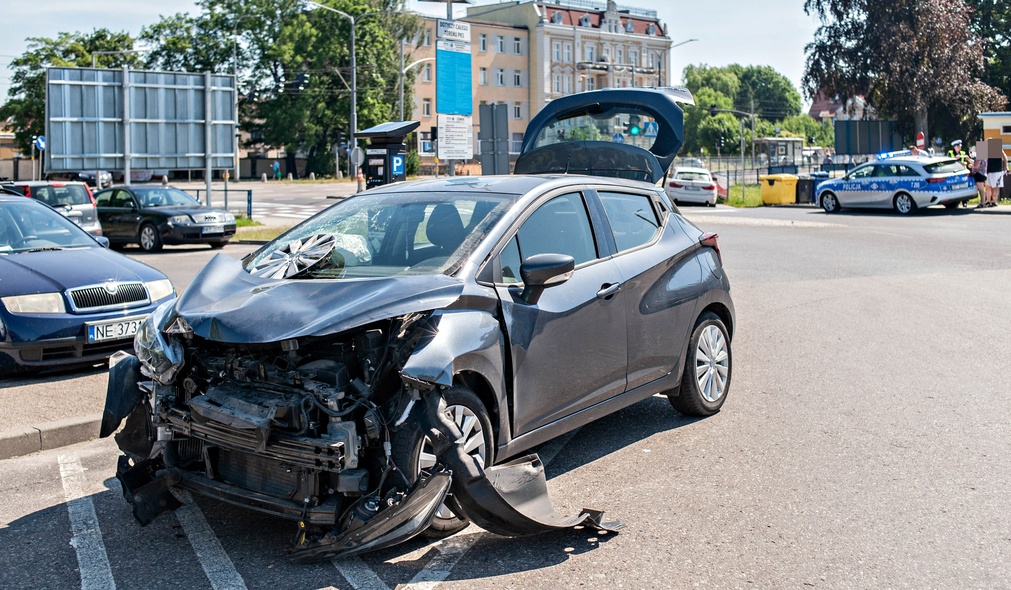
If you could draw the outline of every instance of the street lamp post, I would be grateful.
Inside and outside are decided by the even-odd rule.
[[[744,194],[745,152],[744,117],[750,117],[752,126],[752,132],[754,132],[754,114],[732,109],[721,109],[714,104],[709,107],[709,112],[711,116],[715,116],[718,112],[727,112],[736,114],[741,116],[740,123],[741,150],[740,165],[741,181],[740,179],[742,202],[744,199]]]
[[[660,58],[660,62],[658,66],[657,78],[659,87],[664,85],[662,77],[663,69],[663,52],[654,50],[654,53]],[[667,49],[669,51],[689,43],[700,41],[696,38],[692,38],[672,45]],[[668,63],[668,72],[670,67]]]
[[[404,121],[404,79],[408,71],[419,64],[430,61],[435,61],[435,57],[428,57],[417,60],[406,66],[407,67],[402,66],[400,80],[399,112],[400,120]]]

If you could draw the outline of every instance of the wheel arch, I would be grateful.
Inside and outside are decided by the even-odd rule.
[[[499,400],[494,388],[489,380],[482,373],[472,370],[465,370],[455,375],[453,381],[455,385],[463,386],[472,391],[483,404],[491,421],[494,438],[494,445],[498,445],[500,428],[500,413]]]
[[[735,328],[733,319],[733,315],[727,307],[721,302],[716,301],[709,304],[700,311],[696,319],[696,323],[699,318],[707,312],[711,312],[718,316],[727,329],[729,337],[732,340]]]

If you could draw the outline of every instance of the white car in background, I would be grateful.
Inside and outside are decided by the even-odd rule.
[[[717,184],[712,175],[707,169],[696,167],[679,167],[674,169],[667,183],[666,190],[668,196],[676,203],[698,203],[710,206],[715,206],[717,199]]]

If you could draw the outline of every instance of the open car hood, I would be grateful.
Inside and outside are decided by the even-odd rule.
[[[695,104],[689,92],[679,88],[623,88],[584,92],[563,97],[549,102],[529,123],[515,171],[519,174],[558,173],[575,173],[647,181],[655,184],[662,181],[684,142],[683,112],[678,103]]]
[[[270,343],[292,338],[330,335],[375,321],[415,312],[444,308],[458,299],[464,288],[460,280],[441,274],[381,278],[328,280],[312,279],[269,279],[253,276],[244,270],[240,261],[220,253],[207,264],[177,301],[176,315],[185,319],[196,335],[211,340],[230,343]]]

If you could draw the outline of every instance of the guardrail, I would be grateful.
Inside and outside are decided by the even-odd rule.
[[[196,199],[206,205],[211,207],[211,198],[215,192],[223,194],[224,207],[227,211],[229,208],[229,194],[236,194],[240,195],[245,194],[246,200],[246,217],[251,220],[253,219],[252,211],[253,195],[253,190],[249,189],[229,190],[226,184],[224,189],[211,189],[210,195],[206,189],[194,189]],[[201,199],[201,192],[207,197],[206,202]]]

